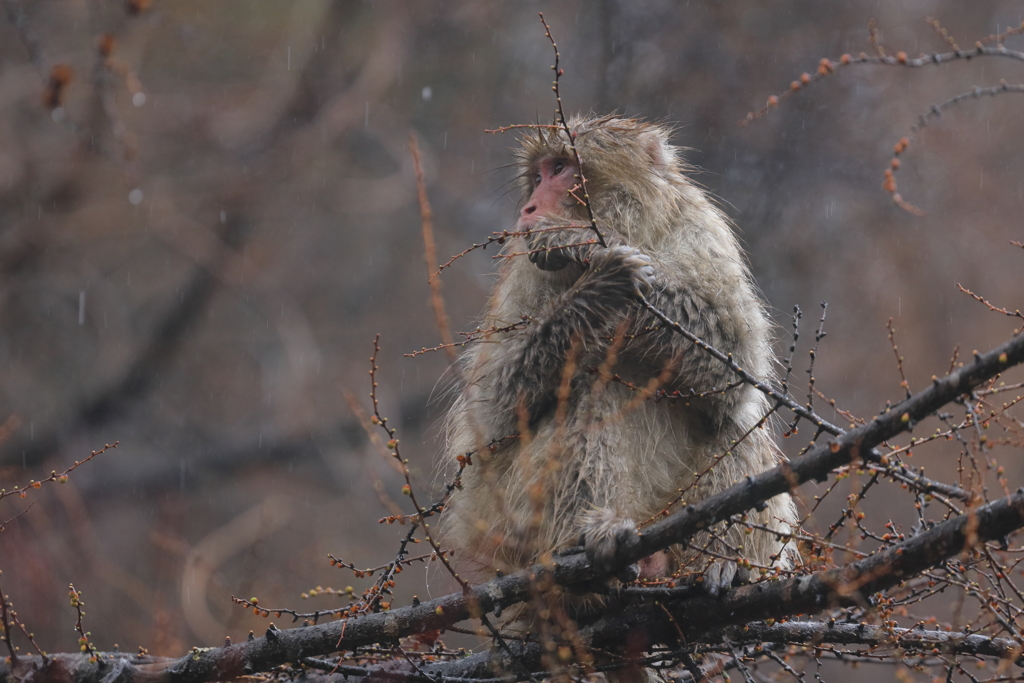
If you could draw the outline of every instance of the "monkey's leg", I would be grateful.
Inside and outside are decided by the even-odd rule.
[[[582,517],[582,532],[584,549],[590,562],[599,570],[608,571],[614,567],[615,554],[619,545],[626,540],[628,536],[636,532],[635,521],[621,516],[613,508],[593,508]],[[641,572],[640,566],[634,565],[625,570],[619,578],[626,582],[636,580]]]

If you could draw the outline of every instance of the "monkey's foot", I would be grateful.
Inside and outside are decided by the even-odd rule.
[[[738,567],[736,562],[730,561],[720,560],[711,564],[704,573],[704,579],[703,584],[708,593],[715,598],[723,591],[731,587],[736,576]]]
[[[671,573],[670,569],[671,561],[668,552],[664,551],[660,551],[640,560],[638,564],[640,579],[653,580],[669,576]]]

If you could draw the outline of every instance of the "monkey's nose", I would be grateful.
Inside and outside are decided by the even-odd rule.
[[[522,213],[523,217],[533,214],[537,209],[537,205],[531,204],[523,208]]]

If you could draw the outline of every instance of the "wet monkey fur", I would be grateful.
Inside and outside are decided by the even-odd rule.
[[[564,130],[543,126],[525,136],[517,154],[524,199],[515,230],[524,234],[505,243],[503,264],[481,328],[490,331],[463,356],[463,387],[447,418],[448,460],[470,453],[471,460],[442,517],[442,539],[485,572],[516,570],[581,541],[592,562],[608,564],[614,557],[617,539],[648,519],[722,491],[743,478],[773,468],[781,458],[769,425],[761,424],[770,404],[756,388],[740,384],[725,365],[662,326],[639,302],[638,294],[760,379],[773,378],[770,325],[737,240],[726,218],[684,173],[684,165],[666,127],[637,120],[610,116],[569,121],[583,166],[591,207],[607,246],[598,244],[582,199],[580,171]],[[732,583],[744,559],[757,565],[791,566],[795,552],[772,533],[731,528],[717,540],[704,535],[640,562],[641,577],[697,573],[713,593]],[[748,519],[783,534],[792,533],[797,517],[791,498],[779,495]],[[653,387],[691,397],[654,401],[642,390]]]

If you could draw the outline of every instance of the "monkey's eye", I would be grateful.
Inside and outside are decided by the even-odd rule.
[[[554,162],[552,169],[552,175],[557,175],[564,169],[566,164],[564,160],[560,159]]]
[[[542,175],[541,173],[537,173],[534,179],[535,188],[536,187],[540,185],[542,181]]]

